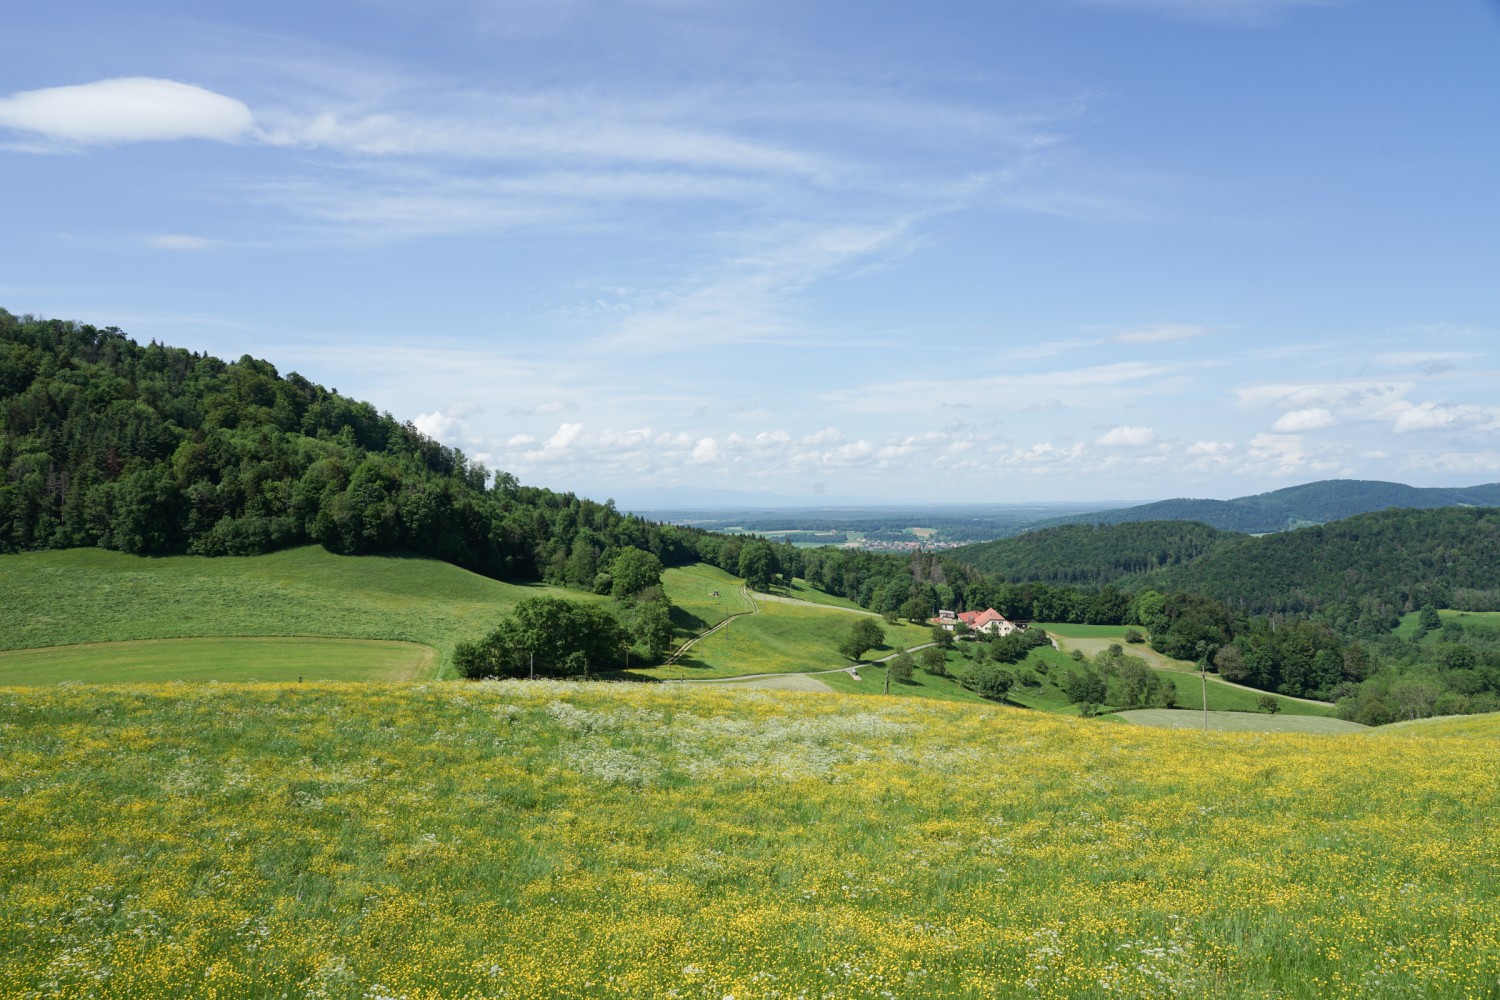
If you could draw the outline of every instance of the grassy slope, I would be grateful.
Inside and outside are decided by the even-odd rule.
[[[826,607],[759,601],[758,613],[736,619],[723,629],[699,641],[676,664],[634,671],[637,675],[660,679],[729,677],[746,674],[808,671],[837,667],[846,663],[836,649],[855,619],[848,612]],[[873,659],[896,651],[897,647],[918,645],[931,639],[929,629],[904,623],[889,625],[882,623],[887,642],[865,656]]]
[[[64,682],[101,683],[141,683],[183,680],[230,682],[256,681],[393,680],[434,679],[440,663],[436,649],[420,644],[358,639],[294,638],[164,639],[48,647],[0,652],[0,685],[31,685]]]
[[[522,597],[556,590],[499,583],[436,560],[393,557],[340,557],[314,546],[264,556],[235,558],[168,557],[149,560],[93,548],[0,556],[0,647],[13,649],[135,639],[250,636],[311,636],[391,640],[418,643],[436,649],[445,661],[457,641],[481,636]],[[591,595],[565,592],[570,599],[589,600]]]
[[[1437,737],[1444,736],[1500,740],[1500,713],[1489,713],[1481,715],[1436,717],[1395,723],[1380,728],[1379,732],[1402,736]]]
[[[515,684],[54,687],[0,691],[0,996],[481,997],[816,996],[836,1000],[885,995],[932,998],[1156,996],[1322,998],[1489,996],[1500,947],[1500,785],[1475,776],[1500,773],[1500,742],[1492,740],[1180,732],[1090,723],[1001,708],[886,699],[666,687]]]
[[[794,580],[790,588],[777,587],[776,592],[795,599],[832,607],[840,607],[852,610],[862,610],[858,604],[851,600],[826,593],[811,586],[806,581],[799,578]]]
[[[1500,632],[1500,612],[1469,612],[1443,609],[1438,611],[1442,623],[1456,622],[1468,630],[1479,632]],[[1400,623],[1394,631],[1400,639],[1411,640],[1417,633],[1419,612],[1411,612],[1402,616]],[[1430,645],[1441,640],[1441,632],[1435,629],[1423,636],[1422,643]]]
[[[743,581],[712,565],[699,563],[691,566],[665,569],[662,579],[662,590],[673,606],[673,619],[679,641],[700,633],[731,615],[751,610],[751,606],[742,594]],[[711,596],[715,592],[720,593],[718,598]]]

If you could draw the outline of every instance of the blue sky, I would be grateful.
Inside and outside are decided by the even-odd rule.
[[[383,408],[526,482],[626,501],[651,489],[690,487],[893,501],[1147,500],[1173,496],[1232,497],[1334,476],[1461,486],[1500,478],[1500,5],[1476,0],[971,0],[922,4],[876,0],[317,0],[237,4],[50,2],[10,10],[0,41],[0,199],[9,223],[0,256],[0,307],[80,320],[231,358],[250,353]]]

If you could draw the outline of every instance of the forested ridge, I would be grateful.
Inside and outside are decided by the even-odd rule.
[[[1418,609],[1423,605],[1472,610],[1500,609],[1500,508],[1452,508],[1436,509],[1392,509],[1278,534],[1252,538],[1230,536],[1195,560],[1123,580],[1121,585],[1133,588],[1147,582],[1158,589],[1189,589],[1256,613],[1328,612],[1360,605],[1376,608],[1383,617]]]
[[[951,557],[1011,581],[1032,581],[1094,590],[1111,585],[1132,593],[1142,590],[1185,591],[1214,597],[1243,612],[1256,614],[1329,613],[1356,617],[1369,610],[1381,623],[1425,605],[1476,610],[1500,609],[1500,508],[1453,507],[1436,509],[1390,509],[1260,537],[1220,531],[1198,522],[1169,521],[1135,522],[1113,525],[1065,525],[950,551]]]
[[[1008,579],[1097,588],[1132,575],[1145,574],[1194,560],[1236,536],[1195,521],[1146,521],[1109,526],[1073,524],[1032,531],[1018,536],[955,548],[949,553],[957,559]]]
[[[1247,533],[1276,532],[1312,524],[1325,523],[1392,508],[1430,509],[1469,506],[1500,506],[1500,483],[1454,488],[1425,488],[1390,482],[1355,480],[1325,480],[1225,501],[1179,498],[1126,508],[1060,517],[1039,523],[1036,528],[1047,528],[1065,524],[1116,524],[1151,521],[1198,521],[1224,531]]]

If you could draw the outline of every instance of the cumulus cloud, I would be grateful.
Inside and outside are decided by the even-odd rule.
[[[706,464],[716,461],[720,456],[720,450],[717,441],[712,437],[704,437],[697,441],[691,454],[689,461],[694,464]]]
[[[189,139],[204,139],[232,142],[246,135],[254,128],[254,116],[243,102],[193,85],[170,80],[132,77],[20,92],[0,100],[0,126],[36,134],[64,143],[93,145]]]
[[[1327,428],[1335,425],[1338,421],[1332,412],[1324,408],[1310,408],[1290,411],[1282,415],[1273,425],[1272,431],[1279,434],[1292,434]]]
[[[546,452],[563,451],[569,448],[579,437],[583,431],[583,423],[565,423],[560,425],[557,431],[547,441],[543,447]]]
[[[1137,447],[1150,444],[1155,438],[1155,431],[1149,427],[1127,425],[1123,425],[1112,428],[1097,439],[1096,444],[1103,446],[1118,446]]]
[[[469,432],[469,425],[466,418],[482,412],[482,408],[478,403],[463,402],[429,413],[418,414],[412,421],[417,430],[430,438],[440,441],[451,441],[457,438],[467,436]]]

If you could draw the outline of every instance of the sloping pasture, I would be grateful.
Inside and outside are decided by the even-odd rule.
[[[1476,739],[1181,732],[1067,719],[1019,710],[903,699],[671,686],[513,683],[87,686],[0,689],[0,995],[126,997],[529,998],[937,998],[1274,997],[1283,998],[1488,997],[1500,960],[1500,797],[1500,742]]]

